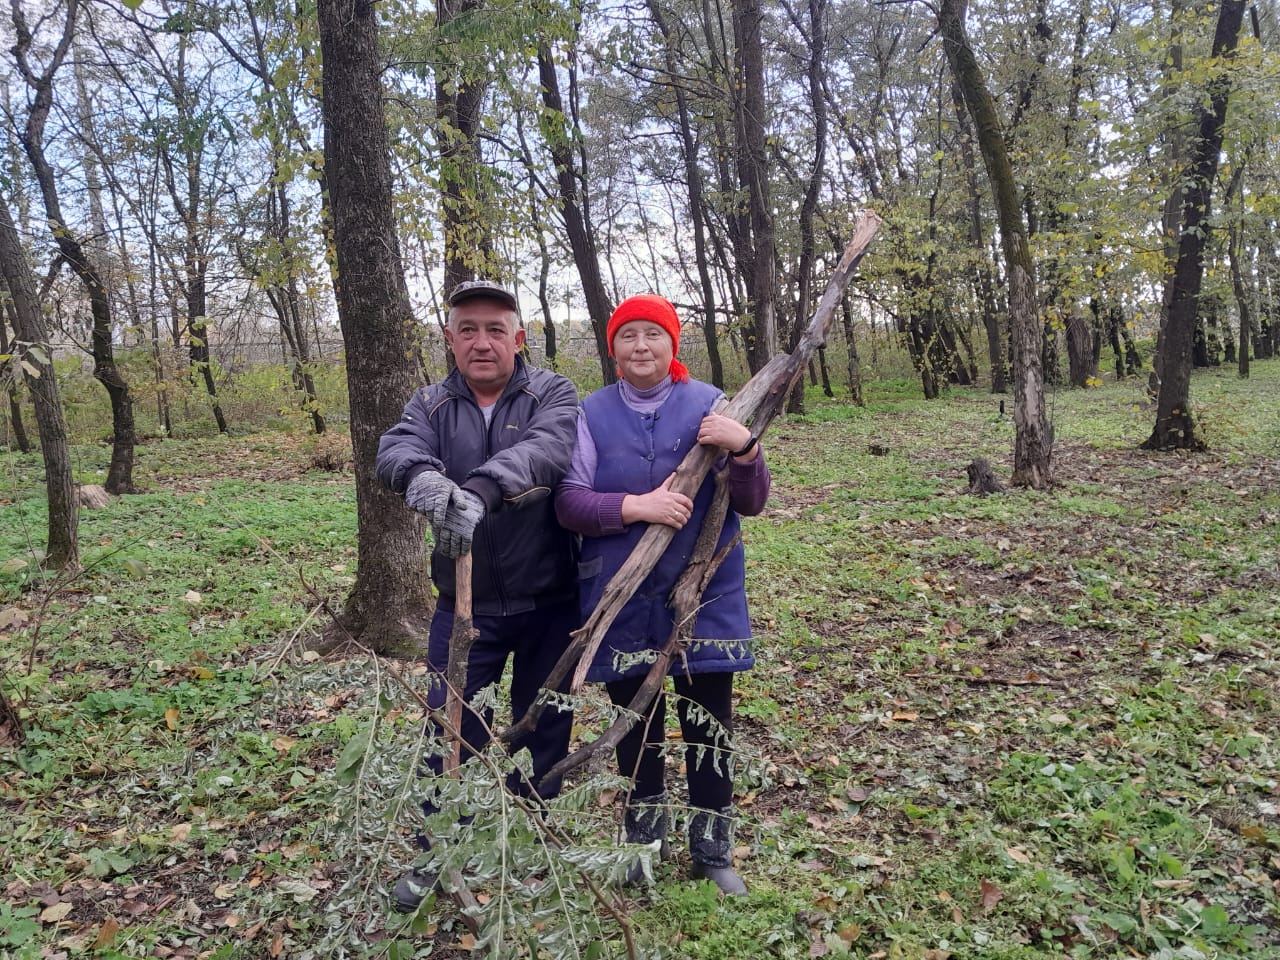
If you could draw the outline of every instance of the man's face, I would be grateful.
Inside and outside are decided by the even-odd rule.
[[[514,314],[508,307],[496,301],[478,298],[466,301],[452,309],[444,335],[451,348],[460,373],[477,396],[499,394],[513,374],[515,355],[525,342],[525,330],[517,328]]]

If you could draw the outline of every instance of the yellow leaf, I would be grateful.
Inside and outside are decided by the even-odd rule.
[[[45,923],[58,923],[67,917],[70,913],[73,906],[70,901],[62,901],[47,908],[40,913],[40,920]]]
[[[200,593],[194,590],[188,590],[183,596],[183,600],[188,603],[196,606],[202,602],[202,597]]]
[[[919,714],[914,712],[900,711],[895,711],[892,715],[892,719],[895,721],[906,722],[913,722],[919,719]]]
[[[177,708],[171,707],[166,710],[164,716],[167,727],[171,730],[177,730],[179,713]]]
[[[223,883],[215,888],[213,892],[216,898],[222,900],[230,899],[234,894],[237,885],[234,883]]]
[[[273,746],[278,752],[287,753],[291,748],[297,744],[297,739],[286,735],[281,735],[271,742]]]
[[[187,840],[193,828],[192,823],[182,823],[174,825],[171,829],[171,837],[176,841],[183,842]]]
[[[1015,846],[1006,848],[1006,852],[1009,857],[1017,862],[1024,864],[1030,864],[1031,858],[1024,849]]]

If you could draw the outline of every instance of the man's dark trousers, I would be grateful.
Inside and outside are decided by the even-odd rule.
[[[509,657],[513,658],[510,694],[513,720],[519,720],[533,703],[544,681],[570,642],[569,632],[578,626],[578,602],[574,599],[561,604],[507,616],[474,615],[473,622],[478,634],[469,656],[464,703],[469,703],[478,691],[499,681]],[[567,754],[573,719],[573,712],[547,705],[535,729],[510,745],[512,755],[527,746],[531,756],[534,783]],[[449,642],[454,620],[453,599],[441,597],[431,623],[428,645],[428,666],[443,677],[447,669]],[[471,709],[463,707],[463,761],[488,744],[493,712],[487,710],[483,722]],[[443,682],[432,682],[427,701],[433,709],[444,711],[447,695]],[[519,796],[530,796],[530,786],[517,771],[508,776],[507,788]],[[557,795],[561,787],[560,778],[540,784],[536,793],[545,800]],[[425,762],[429,772],[440,776],[443,766],[442,757],[432,756]],[[437,812],[429,803],[423,804],[427,816]]]

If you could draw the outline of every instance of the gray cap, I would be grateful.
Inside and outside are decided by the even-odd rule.
[[[496,300],[509,307],[519,316],[520,312],[518,301],[514,293],[500,285],[486,280],[463,281],[456,285],[449,295],[447,301],[449,307],[455,307],[468,300],[482,298]]]

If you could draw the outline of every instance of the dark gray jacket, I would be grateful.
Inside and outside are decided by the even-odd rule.
[[[573,383],[563,376],[529,366],[517,356],[514,373],[495,407],[488,429],[474,395],[456,370],[440,383],[417,390],[406,406],[400,422],[381,437],[376,465],[382,483],[402,495],[414,477],[426,470],[438,470],[485,501],[486,511],[473,540],[473,611],[481,615],[509,615],[577,598],[576,538],[557,524],[552,493],[568,469],[576,439],[577,395]],[[452,599],[455,591],[454,562],[433,552],[431,576],[442,596]]]

